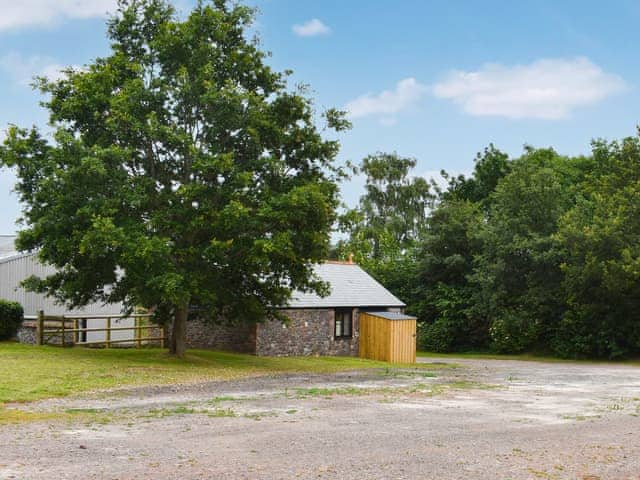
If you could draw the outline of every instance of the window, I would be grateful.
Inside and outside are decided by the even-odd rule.
[[[334,334],[335,338],[348,338],[352,337],[352,309],[335,309],[335,321]]]

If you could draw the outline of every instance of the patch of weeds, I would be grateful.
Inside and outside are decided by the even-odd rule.
[[[224,396],[217,396],[208,401],[208,403],[213,404],[218,404],[224,402],[229,402],[236,401],[245,400],[249,399],[244,397]]]
[[[421,362],[420,364],[421,368],[434,369],[458,369],[462,367],[460,364],[454,363],[434,361],[435,362]]]
[[[195,409],[186,407],[187,406],[178,406],[171,411],[171,413],[176,414],[192,414],[197,413]]]
[[[71,408],[65,410],[65,413],[73,415],[80,414],[97,414],[102,413],[105,411],[101,409],[91,408]]]
[[[500,388],[498,385],[488,384],[473,381],[461,380],[446,384],[446,386],[452,389],[462,390],[469,389],[492,390]]]
[[[287,414],[291,414],[289,415],[297,413],[297,409],[290,409],[285,412]]]
[[[330,398],[337,395],[365,395],[371,392],[373,390],[357,387],[336,387],[332,388],[322,387],[313,387],[309,388],[295,388],[294,391],[297,398],[320,397]]]
[[[65,410],[64,413],[70,420],[75,421],[79,420],[88,426],[97,424],[102,425],[107,425],[113,421],[113,413],[104,409],[90,408],[71,408]]]
[[[425,394],[423,393],[432,394],[432,386],[422,383],[418,383],[410,386],[394,389],[390,389],[384,392],[385,393],[411,394]]]
[[[597,418],[601,418],[601,415],[562,415],[561,418],[567,420],[583,421],[597,419]]]
[[[437,377],[436,373],[429,371],[425,371],[421,369],[408,370],[406,369],[393,369],[387,368],[379,373],[384,377],[405,378],[413,378],[417,377],[426,378],[432,378]]]
[[[517,423],[531,423],[531,419],[525,418],[519,418],[517,419],[513,419],[512,422]]]
[[[462,380],[449,383],[435,384],[426,387],[430,396],[440,395],[451,390],[466,390],[470,389],[491,390],[499,388],[498,385],[487,384],[471,381]]]
[[[218,418],[223,417],[235,417],[237,416],[236,412],[231,409],[231,408],[224,409],[220,408],[215,408],[217,409],[207,411],[207,415],[210,417],[214,417]]]
[[[562,419],[568,420],[583,421],[587,420],[588,417],[587,417],[583,415],[562,415]]]
[[[397,399],[389,397],[385,397],[379,400],[378,399],[378,403],[385,404],[389,404],[394,403],[398,400]]]
[[[46,421],[61,418],[60,414],[49,412],[31,412],[15,409],[6,409],[0,406],[0,425],[26,423],[31,422]]]
[[[168,408],[152,409],[148,411],[148,415],[144,416],[148,418],[164,418],[169,416],[178,415],[194,414],[199,413],[203,413],[196,410],[183,405],[172,408]]]
[[[268,412],[255,412],[245,413],[243,417],[248,419],[252,419],[256,421],[260,421],[262,418],[267,417],[274,417],[278,415],[276,413],[271,411],[266,411]]]
[[[553,479],[557,478],[556,476],[545,471],[536,470],[532,468],[528,468],[527,470],[533,475],[537,478],[549,479]]]

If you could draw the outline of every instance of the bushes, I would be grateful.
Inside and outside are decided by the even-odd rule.
[[[0,340],[6,340],[14,338],[23,320],[23,307],[18,303],[0,299]]]

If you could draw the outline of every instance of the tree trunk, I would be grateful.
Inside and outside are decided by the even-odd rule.
[[[186,329],[188,313],[188,306],[185,305],[177,308],[174,315],[171,335],[169,349],[171,354],[181,358],[184,357],[186,350]]]

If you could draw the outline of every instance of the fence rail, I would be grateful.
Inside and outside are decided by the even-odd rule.
[[[160,342],[160,346],[164,348],[167,339],[164,327],[142,323],[150,319],[151,314],[111,315],[47,315],[41,310],[35,318],[36,324],[36,341],[37,345],[56,344],[63,346],[92,346],[103,345],[108,348],[115,344],[122,344],[127,343],[138,348],[151,342]],[[123,331],[133,331],[133,338],[119,339],[112,338],[112,332],[120,332]],[[124,319],[134,319],[134,326],[112,326],[113,320],[122,320]],[[87,333],[105,332],[104,340],[87,341]],[[88,320],[105,320],[106,327],[87,327]],[[149,337],[149,330],[160,333]],[[52,339],[60,338],[59,343],[53,343]]]

